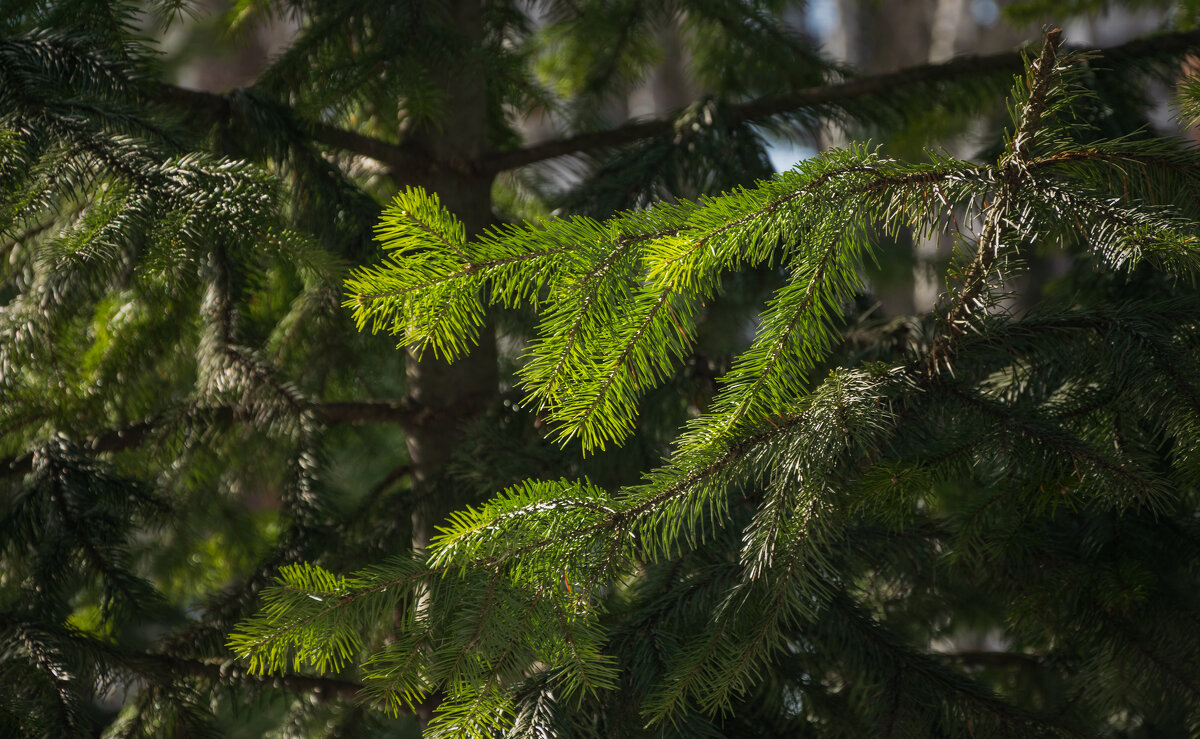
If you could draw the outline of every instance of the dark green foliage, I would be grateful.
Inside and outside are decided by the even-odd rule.
[[[1011,53],[865,78],[820,56],[786,21],[787,2],[716,2],[242,2],[217,25],[243,31],[263,16],[297,19],[297,38],[250,87],[219,94],[174,88],[154,34],[187,31],[188,3],[63,2],[0,4],[0,595],[0,734],[40,736],[528,736],[535,737],[1190,736],[1200,729],[1197,484],[1200,479],[1197,151],[1180,141],[1130,129],[1145,111],[1126,91],[1166,79],[1200,39],[1180,32],[1084,58],[1052,37],[1011,93],[1009,130],[982,162],[936,153],[914,161],[856,142],[772,176],[765,149],[769,135],[801,140],[833,122],[886,135],[935,101],[959,125],[999,111],[1020,59]],[[944,302],[926,316],[880,316],[867,269],[888,245],[935,232],[955,235]],[[407,374],[397,341],[428,360],[463,360],[498,336],[500,373],[477,416],[427,405],[430,386]],[[652,72],[665,40],[677,45],[698,100],[661,118],[612,127],[606,106]],[[1069,254],[1071,268],[1019,312],[1005,300],[1033,249]],[[472,188],[521,218],[477,228],[445,206]],[[436,426],[461,427],[448,461],[434,469],[404,444]],[[521,124],[544,114],[563,136],[524,146]],[[485,147],[460,160],[456,130],[484,130]],[[442,527],[428,553],[410,544],[419,524]],[[1200,116],[1196,84],[1183,83],[1182,114]],[[567,155],[568,170],[535,166]]]
[[[756,337],[730,366],[704,411],[686,424],[665,463],[636,484],[611,492],[586,481],[525,482],[450,519],[424,570],[391,564],[340,582],[329,606],[312,604],[321,570],[290,573],[260,615],[242,624],[230,645],[262,670],[341,659],[361,646],[357,634],[407,598],[422,603],[395,643],[373,654],[363,673],[371,699],[412,705],[429,689],[446,691],[434,734],[488,736],[500,726],[537,735],[595,703],[601,734],[630,735],[648,727],[685,736],[721,733],[719,719],[752,695],[819,735],[986,736],[1087,735],[1102,728],[1132,731],[1141,721],[1193,728],[1197,649],[1193,589],[1198,420],[1195,401],[1197,240],[1191,212],[1198,164],[1192,149],[1144,138],[1078,142],[1089,93],[1079,83],[1082,59],[1059,52],[1056,32],[1015,92],[1005,151],[992,166],[936,157],[926,164],[905,164],[863,149],[830,152],[755,188],[625,213],[603,222],[580,217],[495,229],[470,242],[457,220],[421,189],[399,195],[378,230],[390,260],[348,281],[358,326],[391,331],[405,344],[454,358],[470,348],[488,306],[530,306],[542,316],[520,372],[521,385],[561,442],[578,437],[586,451],[626,439],[636,428],[639,400],[690,355],[707,301],[719,297],[724,272],[778,264],[787,276],[759,317]],[[856,366],[838,347],[873,229],[927,231],[949,222],[962,231],[944,315],[925,338]],[[1009,260],[1038,240],[1089,251],[1114,287],[1092,286],[1019,319],[997,309],[992,287],[1019,268]],[[915,645],[959,642],[972,633],[1000,640],[1004,650],[930,655]],[[1138,283],[1165,297],[1135,299]]]
[[[1166,2],[1162,0],[1129,0],[1122,2],[1107,0],[1017,0],[1003,6],[1003,13],[1012,20],[1019,23],[1042,22],[1051,17],[1059,19],[1075,16],[1085,16],[1125,9],[1139,10],[1146,9],[1167,13],[1173,26],[1185,28],[1194,28],[1200,12],[1200,5],[1192,0],[1185,0],[1181,2]]]

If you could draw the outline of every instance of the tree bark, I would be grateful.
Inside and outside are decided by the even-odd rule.
[[[450,364],[429,354],[419,357],[409,352],[406,369],[408,393],[420,410],[406,430],[406,444],[411,461],[414,488],[427,493],[413,496],[418,502],[410,512],[413,550],[424,551],[438,525],[462,502],[450,495],[451,486],[442,483],[445,465],[463,439],[467,425],[485,411],[496,396],[498,386],[497,359],[493,326],[488,324],[481,329],[479,344],[470,354]],[[487,125],[486,65],[466,55],[456,63],[434,72],[445,105],[442,117],[413,129],[410,142],[428,158],[428,169],[415,177],[406,177],[403,171],[393,172],[398,185],[419,185],[437,194],[442,203],[464,223],[468,239],[492,223],[491,191],[494,174],[472,166],[488,152]],[[474,49],[483,48],[484,24],[481,0],[454,0],[445,4],[446,23]],[[415,712],[423,730],[428,727],[441,698],[434,693]]]
[[[445,105],[443,119],[414,129],[412,142],[429,156],[430,168],[418,178],[407,182],[403,172],[396,173],[399,184],[418,184],[435,193],[450,211],[463,221],[469,239],[492,222],[491,197],[493,174],[476,170],[471,164],[488,152],[487,125],[486,72],[480,61],[466,58],[440,71],[437,79]],[[419,487],[432,485],[461,439],[465,425],[484,411],[497,393],[497,365],[494,332],[489,324],[481,330],[479,345],[471,354],[450,364],[429,354],[419,357],[409,353],[406,371],[410,396],[421,410],[408,430],[407,445],[413,466],[414,480]],[[484,28],[480,0],[456,0],[447,4],[448,22],[475,48],[482,48]],[[444,496],[419,496],[426,501],[413,513],[413,548],[424,550],[435,527],[456,505]]]

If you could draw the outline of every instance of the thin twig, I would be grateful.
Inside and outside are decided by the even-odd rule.
[[[947,316],[946,330],[935,343],[929,355],[928,366],[930,372],[936,372],[941,364],[946,362],[958,337],[966,332],[966,323],[973,306],[981,297],[988,285],[988,272],[1002,249],[1003,229],[1009,207],[1032,158],[1027,148],[1040,127],[1047,105],[1047,97],[1053,85],[1062,38],[1061,28],[1048,31],[1039,59],[1033,64],[1030,97],[1023,110],[1018,128],[1010,144],[1010,150],[1001,161],[1001,185],[991,203],[987,204],[984,226],[978,238],[975,257],[967,272],[964,282]]]

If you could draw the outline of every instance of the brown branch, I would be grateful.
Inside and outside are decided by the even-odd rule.
[[[355,514],[346,518],[347,522],[354,522],[362,520],[368,515],[375,504],[396,482],[412,474],[413,468],[411,464],[406,463],[397,466],[369,490],[355,509]],[[410,491],[410,499],[418,496],[412,496]]]
[[[891,661],[894,665],[953,693],[961,700],[971,703],[1001,723],[1011,726],[1018,722],[1030,728],[1047,725],[1064,730],[1053,721],[1030,715],[1006,699],[982,687],[976,679],[949,668],[938,661],[935,654],[915,650],[901,640],[893,631],[874,619],[852,595],[843,590],[838,592],[830,599],[828,606],[831,612],[840,616],[843,623],[861,635],[870,648]]]
[[[182,675],[216,681],[234,681],[278,688],[294,692],[306,693],[323,702],[339,701],[353,703],[363,686],[356,682],[330,677],[300,675],[264,675],[252,674],[235,662],[184,658],[168,655],[146,654],[137,656],[136,661],[148,667],[157,667]]]
[[[928,370],[935,373],[943,362],[949,369],[949,359],[958,337],[966,332],[968,318],[975,306],[983,297],[988,286],[988,273],[1001,250],[1003,228],[1008,209],[1031,160],[1027,148],[1040,127],[1047,104],[1047,97],[1053,86],[1059,51],[1062,41],[1062,30],[1057,28],[1047,32],[1039,59],[1030,65],[1030,95],[1021,112],[1019,126],[1009,145],[1009,151],[1001,160],[1002,185],[991,203],[985,203],[986,215],[983,229],[978,238],[976,254],[946,319],[946,331],[937,338],[928,358]]]
[[[893,72],[863,77],[837,84],[817,86],[784,95],[768,96],[730,105],[723,116],[730,124],[755,123],[804,109],[843,104],[872,95],[884,95],[895,90],[954,81],[979,75],[1021,71],[1023,60],[1020,52],[1003,52],[998,54],[962,56],[943,63],[914,66]],[[646,139],[667,135],[674,130],[674,119],[647,119],[630,122],[608,130],[578,134],[535,144],[509,151],[488,153],[468,166],[477,172],[492,174],[563,156],[622,146]],[[331,148],[371,158],[410,176],[432,170],[436,165],[414,148],[365,135],[355,131],[319,122],[300,121],[311,129],[315,140]],[[1100,50],[1099,55],[1115,63],[1124,59],[1166,58],[1200,47],[1200,31],[1184,31],[1150,36]],[[151,93],[156,100],[216,119],[230,115],[227,96],[160,83]]]
[[[982,650],[969,650],[949,653],[933,652],[934,656],[944,656],[965,666],[985,668],[997,668],[1016,667],[1028,669],[1041,667],[1044,663],[1043,658],[1037,655],[1024,653]]]
[[[1193,700],[1200,700],[1200,685],[1190,670],[1171,660],[1182,656],[1175,654],[1164,654],[1163,647],[1153,644],[1147,644],[1136,624],[1128,619],[1114,617],[1108,614],[1105,606],[1094,601],[1093,610],[1128,641],[1130,645],[1146,659],[1171,678],[1191,696]]]
[[[617,147],[647,139],[668,135],[675,129],[673,120],[651,119],[628,122],[618,127],[602,131],[583,133],[535,144],[519,149],[485,155],[476,165],[485,172],[497,173],[563,156]]]
[[[320,402],[311,406],[315,419],[323,425],[333,425],[373,423],[387,423],[405,426],[415,421],[420,410],[416,403],[406,398],[398,401],[382,400]],[[82,445],[92,453],[121,451],[142,445],[155,430],[174,419],[180,419],[177,414],[163,413],[102,432],[85,440]],[[222,405],[199,408],[186,414],[186,421],[193,425],[226,426],[246,420],[235,406]],[[33,454],[26,454],[18,457],[0,458],[0,477],[27,474],[32,468]]]
[[[391,423],[404,426],[412,422],[420,410],[416,403],[407,398],[398,401],[378,400],[327,402],[316,404],[314,408],[317,420],[324,425],[358,424],[369,423]]]
[[[1019,52],[1003,52],[998,54],[961,56],[944,63],[920,65],[892,72],[864,77],[837,84],[813,87],[785,95],[764,97],[728,106],[723,118],[731,124],[763,122],[771,118],[800,110],[847,103],[862,97],[881,95],[920,84],[928,85],[953,81],[977,75],[1020,71],[1024,60]],[[645,139],[669,134],[674,128],[674,120],[650,119],[631,122],[610,130],[580,134],[540,143],[514,150],[487,155],[475,165],[484,172],[496,173],[557,157],[624,145]],[[1100,50],[1100,55],[1110,60],[1173,56],[1200,46],[1200,31],[1186,31],[1143,38]]]
[[[1081,462],[1123,479],[1133,491],[1153,490],[1153,478],[1141,475],[1122,466],[1125,460],[1110,453],[1103,452],[1085,440],[1064,433],[1065,438],[1056,437],[1054,431],[1062,431],[1061,427],[1054,423],[1038,417],[1022,418],[1011,406],[967,391],[953,381],[941,384],[944,391],[969,407],[991,416],[1001,423],[1008,423],[1019,433],[1043,446],[1067,455],[1076,463]]]
[[[356,702],[359,691],[364,687],[360,683],[332,677],[300,675],[281,675],[273,676],[252,674],[232,660],[192,658],[153,652],[128,652],[108,643],[61,625],[31,622],[8,613],[0,613],[0,633],[15,632],[19,634],[28,629],[45,637],[68,642],[85,653],[98,653],[102,664],[111,665],[130,675],[144,680],[158,682],[162,680],[165,672],[175,675],[218,681],[238,681],[309,694],[321,701],[335,701]]]
[[[367,157],[388,165],[392,170],[402,171],[411,176],[429,170],[432,165],[428,159],[410,147],[389,142],[351,130],[328,124],[301,119],[297,115],[297,122],[311,132],[314,140],[334,149]],[[159,83],[150,92],[152,99],[199,114],[213,121],[223,120],[231,114],[230,102],[227,95],[185,88],[165,83]]]

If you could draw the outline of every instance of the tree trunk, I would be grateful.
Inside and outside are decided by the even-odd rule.
[[[430,173],[416,181],[397,171],[396,178],[399,183],[420,185],[437,194],[444,205],[464,223],[469,238],[490,224],[492,175],[476,173],[470,164],[487,151],[487,109],[485,68],[479,61],[466,58],[441,70],[437,78],[445,108],[439,119],[414,130],[409,141],[430,158]],[[497,385],[495,338],[489,325],[482,330],[479,345],[471,354],[451,364],[433,357],[431,352],[419,358],[409,352],[407,374],[409,393],[423,410],[406,437],[417,486],[430,491],[449,456],[461,440],[464,426],[486,408],[495,396]],[[447,23],[474,48],[482,48],[484,27],[480,0],[456,0],[447,4]],[[424,549],[434,528],[456,504],[440,496],[419,495],[421,502],[413,513],[413,547]]]
[[[490,324],[482,328],[478,347],[451,365],[427,352],[422,358],[409,351],[406,370],[409,394],[422,410],[405,435],[413,470],[415,503],[411,509],[412,545],[416,552],[425,550],[438,524],[463,502],[450,496],[450,486],[441,483],[446,462],[463,439],[465,427],[489,407],[497,392],[497,362],[494,331]],[[406,177],[402,170],[392,173],[398,185],[419,185],[437,194],[445,207],[463,221],[469,239],[492,222],[491,193],[493,175],[476,173],[470,165],[488,150],[487,129],[486,69],[479,60],[465,56],[457,62],[434,72],[445,106],[442,117],[413,129],[409,141],[430,159],[429,175],[418,178]],[[480,0],[454,0],[445,4],[446,23],[475,49],[483,48],[484,27]],[[417,717],[423,730],[428,727],[441,698],[434,693],[418,708]]]

